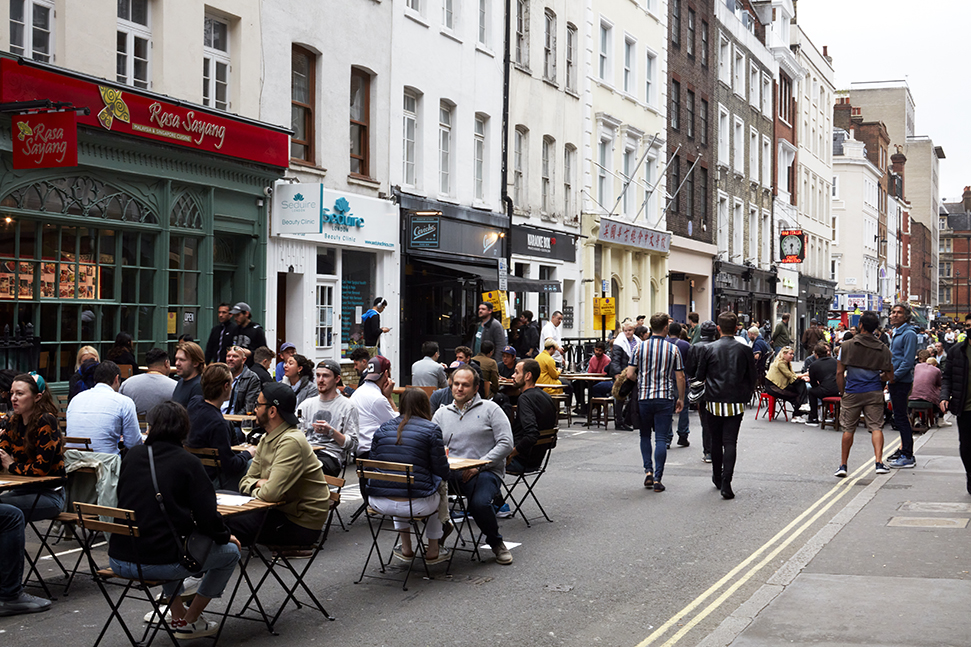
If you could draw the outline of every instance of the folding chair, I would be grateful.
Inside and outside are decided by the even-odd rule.
[[[63,588],[63,595],[67,597],[71,585],[84,557],[83,550],[83,541],[76,531],[77,515],[66,512],[62,512],[53,518],[26,522],[38,538],[40,545],[32,556],[28,552],[25,556],[28,567],[23,583],[24,586],[34,586],[34,579],[50,599],[57,599],[52,594],[48,585],[52,584]],[[61,561],[54,549],[54,544],[58,543],[62,537],[65,527],[69,532],[72,539],[82,546],[72,568],[68,569]],[[46,582],[39,571],[39,563],[45,550],[66,579],[64,583]],[[36,524],[44,521],[49,522],[44,533]],[[59,527],[61,532],[55,535],[55,530]]]
[[[536,452],[543,452],[541,460],[535,467],[529,468],[519,473],[507,471],[507,474],[516,477],[511,486],[507,486],[506,481],[501,482],[506,493],[504,500],[511,502],[510,507],[514,518],[517,513],[525,521],[527,528],[531,526],[530,521],[523,511],[522,507],[527,498],[532,497],[546,521],[553,522],[550,518],[536,496],[534,489],[539,479],[545,472],[550,458],[551,450],[556,447],[558,428],[540,431],[540,436],[531,451],[531,456]],[[521,498],[517,500],[513,493],[520,484],[527,489]]]
[[[437,510],[428,515],[416,516],[413,512],[412,503],[413,497],[411,489],[414,483],[413,464],[408,464],[361,459],[357,459],[357,472],[360,479],[401,483],[405,483],[409,505],[409,516],[406,520],[409,524],[414,535],[414,558],[409,562],[402,585],[403,590],[407,590],[407,582],[413,569],[415,560],[421,558],[427,579],[431,577],[425,558],[425,550],[423,542],[424,530],[419,523],[437,515]],[[369,505],[365,512],[372,538],[372,544],[360,576],[356,583],[360,583],[364,577],[397,581],[396,578],[366,575],[367,568],[372,556],[376,551],[380,566],[380,573],[386,573],[386,566],[391,563],[392,555],[388,555],[387,563],[382,557],[379,545],[379,536],[382,531],[394,531],[396,538],[398,531],[394,528],[392,516],[379,513]],[[391,528],[385,528],[385,522],[391,522]]]
[[[168,623],[148,623],[140,640],[136,640],[121,614],[120,609],[126,598],[148,601],[157,618],[164,618],[170,609],[171,600],[162,606],[150,590],[165,584],[170,580],[146,580],[142,574],[141,565],[137,566],[139,578],[130,579],[116,574],[109,568],[100,569],[93,558],[90,540],[96,532],[127,536],[132,543],[133,553],[137,556],[135,538],[140,536],[133,511],[76,502],[77,522],[86,540],[82,543],[83,553],[87,558],[92,575],[110,608],[111,612],[94,645],[99,645],[113,620],[117,619],[129,641],[133,647],[148,647],[154,640],[160,629],[165,631],[175,645],[180,645]],[[116,602],[109,592],[109,586],[122,589]],[[99,516],[114,518],[114,522],[100,521]]]
[[[210,467],[216,469],[216,475],[214,479],[214,483],[222,484],[221,460],[220,462],[218,449],[214,448],[192,448],[184,446],[185,450],[199,458],[204,467]]]
[[[340,502],[340,490],[345,483],[345,479],[323,475],[330,489],[330,505],[327,519],[315,543],[309,546],[268,546],[257,543],[247,547],[248,553],[246,557],[241,563],[241,572],[231,599],[234,599],[241,582],[245,578],[251,594],[235,617],[253,620],[262,620],[271,634],[278,635],[273,628],[287,606],[292,600],[298,609],[305,605],[315,607],[327,620],[334,621],[335,617],[330,615],[305,582],[305,578],[327,539],[334,515]],[[284,600],[271,618],[259,599],[259,591],[271,574],[285,592]],[[254,586],[247,573],[248,563],[255,554],[265,566],[266,570]],[[302,569],[298,569],[286,553],[295,549],[311,551]],[[297,599],[296,594],[298,588],[302,589],[310,599],[310,603],[304,603]],[[257,618],[244,615],[253,603],[261,617]],[[278,567],[289,573],[293,579],[292,584],[288,584],[278,571]]]

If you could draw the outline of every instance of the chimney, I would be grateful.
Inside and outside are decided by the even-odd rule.
[[[971,186],[966,186],[962,195],[964,212],[971,213]]]
[[[823,48],[822,53],[824,58],[828,63],[832,64],[833,60],[831,56],[828,55],[828,46],[824,45]]]

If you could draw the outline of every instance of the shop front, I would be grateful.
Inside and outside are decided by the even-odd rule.
[[[397,366],[398,351],[399,273],[398,209],[391,201],[325,188],[322,184],[277,182],[273,192],[270,235],[267,254],[269,270],[277,288],[267,298],[267,311],[275,317],[267,333],[268,339],[273,333],[276,349],[285,341],[295,344],[298,352],[315,361],[348,359],[351,351],[364,343],[361,318],[378,296],[389,302],[381,317],[381,325],[392,329],[379,340],[380,351]]]
[[[51,66],[6,58],[0,60],[0,100],[9,114],[12,103],[53,101],[80,110],[66,127],[51,128],[48,119],[63,119],[64,112],[3,115],[0,131],[0,322],[14,332],[31,325],[41,344],[37,366],[9,366],[18,370],[36,370],[59,390],[75,369],[75,356],[80,345],[91,345],[104,354],[120,331],[132,334],[139,363],[151,347],[172,349],[181,335],[205,342],[219,302],[263,304],[266,291],[264,190],[280,177],[288,159],[288,131],[186,103]],[[60,138],[71,150],[57,148],[51,138]],[[257,309],[253,319],[260,322],[263,313]],[[23,165],[24,152],[34,163]]]
[[[698,312],[700,321],[712,319],[711,302],[711,272],[712,262],[717,253],[717,246],[676,235],[671,239],[671,250],[669,260],[669,313],[676,321],[686,322],[688,312]]]
[[[514,224],[511,234],[512,266],[509,281],[509,300],[513,313],[518,314],[526,310],[533,312],[535,321],[546,322],[555,311],[564,312],[563,337],[574,336],[574,309],[577,298],[576,290],[580,280],[576,251],[578,237],[573,234]]]
[[[836,294],[836,284],[837,283],[800,274],[799,279],[799,298],[797,311],[798,315],[798,329],[800,336],[804,330],[808,329],[810,322],[814,319],[822,326],[828,325],[829,311]]]
[[[410,382],[410,366],[421,357],[421,346],[426,340],[439,342],[442,361],[453,361],[455,347],[470,344],[478,322],[477,311],[483,292],[499,287],[499,264],[506,259],[508,220],[504,215],[402,194],[399,198],[403,228],[402,292],[400,374],[405,385]],[[512,277],[507,277],[513,289]]]
[[[776,298],[776,285],[778,277],[776,268],[764,270],[748,265],[739,265],[723,261],[716,261],[713,265],[714,286],[712,299],[713,315],[729,310],[737,314],[740,322],[748,326],[755,322],[761,323],[772,318],[774,305]]]

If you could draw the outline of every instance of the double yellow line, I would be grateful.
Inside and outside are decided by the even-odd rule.
[[[774,536],[685,607],[673,616],[640,643],[636,647],[646,647],[662,637],[666,632],[713,596],[725,585],[746,569],[750,569],[746,572],[686,623],[660,647],[669,647],[675,644],[688,632],[712,613],[743,585],[768,564],[783,550],[811,526],[861,480],[868,469],[873,469],[873,463],[867,462],[831,489]],[[759,561],[749,568],[758,558],[780,540],[782,541]]]

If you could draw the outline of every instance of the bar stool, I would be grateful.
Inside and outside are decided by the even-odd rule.
[[[834,430],[839,430],[839,421],[841,406],[841,397],[836,396],[826,397],[822,399],[822,414],[820,418],[820,429],[825,429],[827,424],[831,424]]]
[[[597,417],[596,425],[599,428],[602,416],[605,429],[607,428],[610,421],[615,417],[611,415],[611,409],[613,405],[613,398],[609,397],[591,397],[587,411],[587,420],[585,426],[590,427],[592,424],[592,413],[596,407]]]
[[[564,394],[556,394],[551,396],[557,408],[558,414],[558,419],[565,417],[568,422],[568,426],[572,426],[572,411],[568,404],[568,396]]]

